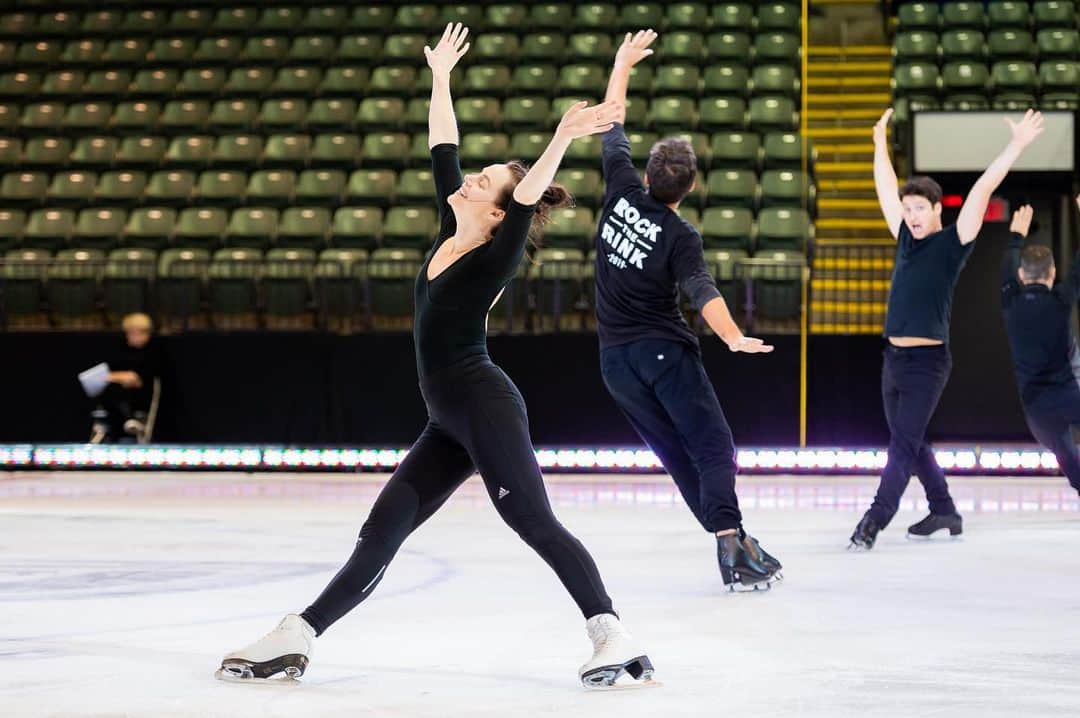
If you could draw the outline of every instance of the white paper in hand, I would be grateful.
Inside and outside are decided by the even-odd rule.
[[[90,397],[95,397],[101,394],[105,389],[109,382],[109,375],[110,371],[107,364],[101,363],[82,372],[77,376],[86,394]]]

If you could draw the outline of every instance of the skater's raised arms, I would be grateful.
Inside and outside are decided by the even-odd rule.
[[[1012,166],[1026,147],[1043,132],[1044,121],[1041,113],[1029,109],[1018,123],[1008,118],[1004,118],[1011,130],[1012,136],[1002,153],[992,162],[972,187],[963,205],[956,223],[958,235],[962,244],[968,244],[975,240],[981,228],[988,204],[993,193],[1005,178]]]
[[[649,45],[656,39],[657,33],[650,29],[640,31],[635,34],[626,33],[624,40],[617,52],[605,95],[605,102],[615,102],[625,105],[630,72],[633,66],[653,54],[653,50],[649,49]],[[625,107],[617,117],[616,122],[623,123],[625,119]]]
[[[884,217],[890,232],[894,238],[898,237],[903,215],[903,208],[899,195],[899,183],[889,155],[887,132],[888,122],[893,112],[893,108],[888,108],[873,128],[873,137],[875,148],[873,171],[876,193]]]
[[[459,23],[447,25],[440,40],[433,49],[425,46],[424,51],[428,64],[432,71],[432,87],[429,114],[429,149],[441,144],[459,144],[459,135],[450,92],[450,74],[459,60],[468,50],[470,46],[465,40],[468,34],[468,29]]]

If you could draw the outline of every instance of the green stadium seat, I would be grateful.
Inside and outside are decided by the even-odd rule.
[[[197,45],[195,38],[181,37],[174,37],[170,38],[157,38],[145,53],[147,62],[158,64],[185,66],[192,62],[195,55]],[[139,58],[130,62],[142,64],[143,59]],[[213,48],[209,45],[207,51]]]
[[[253,99],[224,99],[216,101],[212,107],[208,123],[209,127],[217,131],[226,131],[230,130],[241,131],[249,130],[254,124],[259,111],[259,104]]]
[[[164,158],[168,145],[167,141],[164,137],[146,136],[132,136],[122,138],[116,156],[116,163],[121,166],[145,169],[158,166]],[[114,113],[114,121],[117,114]]]
[[[564,167],[600,167],[602,152],[600,135],[591,135],[575,140],[565,155]]]
[[[295,190],[295,196],[298,202],[309,203],[324,203],[335,204],[339,202],[344,192],[347,180],[345,172],[341,170],[321,169],[309,169],[301,172],[298,177]]]
[[[409,156],[409,136],[403,133],[380,132],[366,135],[363,142],[362,150],[363,164],[368,167],[377,168],[401,168],[407,164]]]
[[[24,107],[19,123],[22,130],[28,133],[50,133],[59,130],[65,107],[63,103],[53,102],[37,102]]]
[[[701,233],[705,248],[715,248],[738,249],[748,251],[752,249],[755,236],[752,210],[742,207],[710,207],[704,210],[701,221]]]
[[[401,5],[397,10],[394,20],[393,27],[416,32],[431,33],[442,30],[444,26],[440,14],[439,8],[434,5]]]
[[[1076,29],[1058,28],[1048,28],[1037,31],[1037,44],[1040,57],[1044,59],[1060,58],[1065,59],[1075,59],[1080,53],[1080,34]]]
[[[502,97],[506,95],[511,85],[512,76],[510,67],[503,65],[475,65],[466,69],[463,91],[466,95],[473,95],[497,97]]]
[[[82,248],[110,249],[117,244],[127,220],[127,214],[124,210],[108,207],[85,209],[79,212],[70,240],[72,245]]]
[[[550,102],[544,97],[516,97],[507,99],[502,105],[502,120],[505,127],[509,130],[544,129],[548,127],[547,118],[551,111]]]
[[[20,162],[23,149],[23,143],[21,139],[14,137],[0,137],[0,167],[16,167]]]
[[[106,172],[100,176],[94,192],[94,201],[100,203],[120,204],[128,206],[137,204],[141,200],[147,184],[147,177],[145,173],[137,170],[124,169]]]
[[[708,5],[703,3],[696,3],[683,2],[668,4],[665,18],[668,29],[697,29],[707,27],[709,22],[709,12]]]
[[[108,42],[101,59],[107,66],[136,66],[144,61],[150,49],[149,39],[141,38],[117,38]]]
[[[57,168],[65,165],[72,150],[72,141],[66,138],[56,137],[35,137],[27,140],[23,148],[22,164],[29,168]]]
[[[277,248],[269,251],[265,257],[262,276],[262,285],[266,320],[268,328],[296,328],[310,325],[311,317],[309,306],[312,295],[316,255],[315,250],[306,248]]]
[[[413,166],[422,166],[429,165],[431,161],[430,150],[428,146],[429,133],[422,131],[413,131],[409,152],[409,163]]]
[[[93,66],[99,64],[105,51],[105,41],[97,39],[84,38],[84,39],[69,42],[65,45],[59,61],[64,65],[83,66]]]
[[[566,37],[563,33],[542,32],[526,35],[522,40],[520,55],[522,60],[545,63],[558,64],[566,54]]]
[[[339,41],[335,58],[337,63],[345,63],[351,66],[359,66],[364,67],[377,64],[382,59],[383,41],[379,35],[361,34],[363,35],[349,35],[342,37]]]
[[[464,131],[490,130],[501,125],[501,106],[499,100],[488,97],[469,97],[456,100],[454,104],[454,110],[459,127]]]
[[[563,66],[560,70],[555,89],[557,93],[585,98],[595,98],[603,95],[606,90],[607,82],[606,70],[597,65],[589,65],[576,64]]]
[[[703,91],[706,96],[717,95],[744,97],[748,95],[750,90],[750,71],[744,64],[713,64],[706,68],[703,77]]]
[[[70,209],[48,208],[33,211],[30,215],[23,234],[22,246],[26,248],[54,251],[65,245],[74,228],[75,220],[74,212]]]
[[[1044,109],[1077,110],[1080,103],[1080,97],[1077,89],[1080,84],[1080,63],[1073,61],[1046,61],[1039,66],[1039,77],[1041,90],[1040,107]]]
[[[305,124],[310,130],[319,130],[351,129],[354,125],[354,120],[357,110],[355,101],[343,98],[324,98],[314,100],[309,109],[306,119]]]
[[[200,40],[196,46],[191,58],[192,62],[202,64],[229,64],[236,61],[244,49],[242,38],[231,36],[224,37],[207,37]]]
[[[715,29],[732,32],[752,33],[754,29],[755,14],[753,5],[748,3],[734,2],[724,2],[712,5],[711,16],[711,26]]]
[[[377,207],[355,207],[349,206],[340,208],[334,213],[330,239],[332,246],[340,248],[365,249],[374,249],[381,238],[384,215],[383,210]]]
[[[289,39],[283,37],[265,36],[263,37],[253,37],[248,39],[240,55],[241,61],[254,64],[268,64],[275,65],[281,63],[286,58],[289,48]]]
[[[761,151],[759,135],[753,133],[737,132],[720,132],[712,136],[711,153],[711,166],[716,168],[733,169],[756,169],[761,161]]]
[[[731,32],[717,32],[709,35],[707,39],[707,55],[712,60],[722,62],[734,62],[747,63],[751,55],[752,46],[750,34]]]
[[[43,202],[47,192],[49,178],[47,173],[22,171],[6,173],[0,181],[0,199],[4,206],[23,207],[39,206]]]
[[[398,177],[395,192],[397,202],[404,204],[420,204],[431,200],[434,196],[434,183],[431,170],[427,169],[404,170]]]
[[[308,105],[306,100],[298,98],[269,99],[263,103],[256,118],[256,122],[263,130],[278,131],[297,129],[302,127],[308,111]]]
[[[86,74],[78,70],[62,70],[48,73],[44,77],[40,90],[41,94],[48,97],[63,99],[78,96],[81,92],[86,79]]]
[[[357,164],[360,153],[360,138],[352,134],[330,133],[316,135],[313,141],[310,160],[314,166],[341,166],[350,168]]]
[[[804,142],[798,133],[779,132],[766,134],[762,142],[763,156],[763,168],[768,169],[793,168],[801,168],[803,162]],[[814,158],[812,147],[809,154],[808,162],[812,163]]]
[[[290,203],[294,197],[296,181],[296,175],[292,170],[261,170],[252,174],[247,186],[247,201],[261,204],[274,205],[284,205]]]
[[[517,35],[506,33],[490,33],[476,37],[466,58],[472,56],[471,61],[484,64],[515,63],[518,57],[521,45]]]
[[[7,103],[0,103],[0,131],[12,131],[16,128],[19,119],[18,106]]]
[[[6,252],[14,247],[19,243],[26,221],[26,215],[24,211],[17,209],[0,209],[0,251]]]
[[[365,6],[361,5],[352,9],[351,13],[345,28],[350,31],[375,31],[382,32],[385,28],[393,26],[394,18],[394,6]]]
[[[17,52],[17,44],[13,41],[8,41],[0,40],[0,66],[9,67],[15,63]]]
[[[815,213],[816,189],[809,176],[798,170],[790,169],[766,170],[761,176],[761,194],[763,207],[774,207],[778,206],[806,208],[812,215]]]
[[[637,166],[643,167],[648,160],[652,146],[661,138],[657,133],[649,132],[640,132],[632,131],[627,133],[628,140],[630,145],[632,162]]]
[[[0,14],[0,37],[19,39],[26,36],[34,34],[35,30],[34,26],[36,18],[34,14],[23,12]]]
[[[1024,110],[1036,106],[1035,90],[1038,84],[1038,75],[1034,63],[1023,61],[1006,61],[993,64],[991,75],[991,80],[994,90],[993,108],[999,110]]]
[[[506,32],[517,32],[522,27],[527,27],[527,18],[529,9],[526,5],[518,3],[488,5],[485,10],[485,20],[483,24],[490,30],[496,30]]]
[[[262,159],[263,165],[267,167],[294,167],[306,165],[310,153],[311,143],[311,136],[300,134],[275,134],[267,138]]]
[[[92,198],[97,179],[96,173],[80,170],[65,172],[61,172],[54,174],[47,193],[47,201],[51,204],[59,206],[71,206],[87,204]]]
[[[376,327],[391,326],[411,327],[413,312],[413,289],[417,275],[422,266],[422,255],[419,249],[402,249],[382,248],[372,252],[367,268],[370,307]]]
[[[132,81],[132,74],[126,70],[99,70],[90,73],[82,89],[82,93],[85,97],[112,100],[127,94]]]
[[[943,68],[942,73],[943,89],[946,95],[945,105],[948,110],[950,104],[961,100],[976,103],[980,100],[984,100],[989,82],[989,72],[985,65],[978,63],[961,61],[947,63]]]
[[[16,61],[20,67],[45,67],[55,65],[63,50],[63,43],[58,40],[41,40],[24,42],[19,45],[16,55]]]
[[[329,67],[323,77],[319,92],[325,96],[345,96],[349,98],[361,96],[366,92],[370,78],[370,72],[367,68],[358,66]]]
[[[132,313],[149,311],[157,264],[157,256],[155,251],[145,248],[121,248],[109,252],[104,269],[102,283],[102,294],[106,313],[113,324],[117,323],[122,317]]]
[[[82,102],[68,105],[66,110],[61,120],[61,129],[66,132],[76,134],[84,134],[107,125],[114,109],[110,103],[98,102]]]
[[[155,289],[157,302],[157,308],[166,321],[185,324],[202,313],[202,300],[206,275],[211,260],[208,250],[195,248],[165,249],[160,255]]]
[[[157,9],[145,9],[137,11],[130,11],[126,13],[118,28],[119,32],[134,34],[153,34],[158,32],[164,27],[167,20],[166,11]]]
[[[226,71],[221,68],[204,68],[192,68],[184,71],[176,90],[177,94],[187,96],[211,96],[219,94],[224,86],[227,79]]]
[[[290,207],[283,212],[277,229],[276,242],[278,247],[321,249],[325,244],[331,228],[331,215],[329,209],[317,207]]]
[[[0,75],[0,97],[24,101],[38,94],[41,86],[41,75],[37,73],[30,73],[22,71],[6,72]]]
[[[758,216],[758,227],[757,242],[759,249],[790,249],[802,251],[813,237],[813,227],[808,213],[804,210],[792,208],[774,208],[762,209]]]
[[[550,141],[551,134],[543,132],[521,132],[513,135],[511,141],[510,156],[530,163],[540,156]]]
[[[571,248],[545,248],[536,253],[536,262],[527,270],[535,288],[536,308],[541,330],[581,329],[580,303],[583,298],[585,255],[581,249]]]
[[[1032,5],[1032,14],[1036,28],[1054,27],[1067,28],[1075,28],[1077,21],[1077,12],[1074,1],[1069,0],[1035,0]]]
[[[460,23],[469,28],[481,28],[485,23],[483,8],[472,4],[457,4],[443,7],[440,12],[439,29],[449,23]]]
[[[993,30],[987,39],[987,52],[996,60],[1013,60],[1028,61],[1033,60],[1036,54],[1036,46],[1031,34],[1027,30],[1021,29],[1006,28]]]
[[[208,135],[176,136],[170,144],[165,156],[165,163],[174,167],[183,167],[201,169],[210,165],[214,152],[214,137]]]
[[[1025,30],[1031,26],[1030,3],[1025,0],[1021,1],[1015,0],[992,0],[987,5],[987,14],[991,28],[1003,28],[1007,27],[1020,28]]]
[[[250,248],[227,248],[215,251],[207,272],[208,280],[208,304],[214,326],[221,329],[253,329],[257,327],[257,283],[262,271],[262,254],[259,250]]]
[[[167,247],[171,240],[177,220],[176,210],[166,207],[143,207],[133,210],[130,214],[123,233],[123,244],[128,247],[153,249],[159,251]]]
[[[791,33],[771,32],[767,33],[760,33],[755,36],[753,48],[755,63],[759,64],[768,62],[783,63],[798,66],[801,54],[801,41],[799,36]]]
[[[618,19],[619,12],[616,4],[602,3],[584,3],[575,5],[574,21],[569,27],[586,28],[590,30],[602,31],[609,30],[614,27]]]
[[[130,94],[134,97],[162,100],[172,96],[179,82],[179,72],[172,69],[157,68],[140,70],[135,74],[130,89]]]
[[[704,58],[705,40],[703,35],[698,32],[674,31],[663,34],[658,52],[665,62],[671,61],[680,62],[698,63]]]
[[[212,164],[219,167],[245,168],[257,164],[262,156],[264,145],[264,141],[261,135],[237,134],[230,134],[219,137],[213,149]]]
[[[405,66],[379,66],[373,70],[368,87],[368,94],[372,96],[395,96],[406,97],[414,93],[415,89],[419,84],[417,69]]]
[[[396,185],[396,176],[394,172],[387,170],[377,170],[363,169],[354,171],[350,176],[346,191],[346,198],[350,201],[360,204],[373,205],[384,207],[388,206],[393,199]]]
[[[544,245],[553,248],[569,248],[581,250],[590,245],[597,230],[595,217],[592,210],[587,207],[558,208],[551,213],[549,222],[544,228]]]
[[[658,69],[654,83],[653,90],[659,95],[683,95],[696,98],[700,93],[699,87],[701,82],[700,71],[696,65],[664,65]]]
[[[495,133],[471,133],[463,136],[461,140],[460,151],[461,164],[468,166],[476,166],[507,161],[509,154],[510,144],[508,135]],[[579,142],[583,140],[575,140]]]
[[[170,170],[166,171],[158,171],[151,175],[144,192],[144,198],[146,202],[152,204],[181,205],[186,204],[192,195],[195,185],[195,176],[193,172],[182,170]]]
[[[366,289],[368,252],[362,249],[347,249],[331,248],[321,252],[315,268],[316,307],[324,314],[328,327],[350,329],[350,324],[366,304]]]
[[[422,65],[426,63],[425,55],[423,49],[427,44],[427,37],[423,34],[393,34],[386,37],[382,51],[382,61],[389,64],[404,65]]]
[[[31,323],[36,319],[41,323],[46,323],[42,313],[46,272],[52,257],[47,250],[23,248],[6,252],[0,272],[0,282],[3,288],[4,314],[8,327],[26,322]]]
[[[552,30],[564,30],[573,27],[573,9],[571,5],[563,3],[541,3],[530,7],[528,20],[524,27],[534,27]]]
[[[210,9],[199,8],[175,9],[170,15],[162,31],[171,34],[175,33],[182,34],[202,35],[206,33],[213,23],[213,13]]]
[[[205,127],[210,114],[209,104],[203,100],[174,100],[165,104],[158,121],[159,128],[166,133],[182,133],[197,132]]]
[[[98,280],[104,268],[105,255],[102,251],[94,249],[64,249],[59,251],[47,270],[46,290],[52,319],[58,326],[67,327],[95,325],[101,323],[97,313]]]
[[[980,30],[986,26],[986,20],[983,2],[972,2],[962,1],[960,2],[945,2],[942,6],[942,23],[945,28],[970,28]]]
[[[298,28],[303,17],[301,9],[296,7],[270,7],[261,11],[253,29],[257,32],[271,34],[289,34]]]
[[[554,65],[518,65],[513,71],[510,88],[512,95],[526,95],[530,94],[543,95],[550,93],[558,81],[559,71]]]
[[[268,94],[278,96],[282,95],[293,96],[309,95],[314,94],[322,79],[322,70],[312,67],[302,66],[298,67],[284,67],[279,70],[272,84],[268,89]]]
[[[273,69],[265,66],[241,67],[232,69],[222,89],[223,94],[232,97],[259,96],[269,89],[274,79]]]
[[[268,207],[245,207],[234,210],[231,215],[223,236],[223,242],[228,247],[244,247],[265,250],[273,243],[279,220],[278,210]]]
[[[759,252],[755,255],[749,268],[749,273],[752,279],[752,289],[755,307],[755,313],[758,318],[768,320],[795,320],[800,316],[802,304],[801,278],[805,265],[805,257],[797,250]]]
[[[292,63],[322,64],[329,61],[336,52],[336,43],[332,35],[304,35],[294,39],[285,61]]]
[[[793,98],[799,97],[801,82],[799,75],[795,68],[790,65],[757,65],[753,71],[753,86],[752,93],[757,94],[772,94],[783,95]]]
[[[197,200],[202,204],[233,206],[240,204],[244,198],[244,193],[247,182],[247,176],[243,171],[216,169],[203,172],[199,175],[195,190]]]
[[[219,207],[190,207],[181,211],[177,221],[174,236],[174,243],[179,246],[199,248],[209,250],[219,246],[228,222],[228,211]]]
[[[925,98],[935,98],[939,93],[940,80],[938,67],[934,64],[918,62],[896,66],[894,74],[894,80],[897,94],[903,96]]]
[[[564,185],[574,198],[577,205],[585,208],[596,209],[602,196],[602,182],[600,172],[595,169],[562,169],[556,175],[555,181]]]
[[[760,200],[760,190],[755,172],[751,170],[726,169],[709,172],[706,187],[707,196],[706,201],[709,206],[744,207],[752,209],[756,207]]]
[[[758,32],[767,31],[780,31],[794,33],[799,33],[801,29],[801,6],[797,3],[775,2],[767,2],[759,5],[757,9],[757,21],[756,28]]]
[[[939,5],[937,2],[913,2],[901,4],[898,9],[897,14],[899,26],[902,30],[909,30],[922,29],[936,32],[941,24]]]
[[[672,131],[697,127],[697,109],[695,101],[684,97],[659,97],[654,99],[650,105],[647,120],[648,125],[657,132]]]
[[[894,44],[894,54],[897,62],[907,62],[923,60],[935,62],[940,52],[940,42],[939,37],[935,32],[924,30],[912,30],[904,32],[897,33]]]
[[[986,37],[979,30],[959,29],[946,31],[941,36],[941,51],[946,62],[951,61],[968,59],[980,61],[985,57],[987,49]]]
[[[747,251],[739,248],[727,248],[723,249],[706,249],[704,255],[706,266],[716,282],[718,290],[725,301],[730,312],[735,315],[744,311],[746,304],[746,285],[741,264],[747,257]]]
[[[392,207],[386,214],[383,229],[383,246],[391,248],[411,248],[426,247],[432,240],[437,230],[437,217],[435,209],[431,207]]]
[[[785,97],[764,96],[766,97],[751,97],[748,113],[749,127],[756,131],[785,130],[793,130],[798,127],[799,119],[793,99]]]

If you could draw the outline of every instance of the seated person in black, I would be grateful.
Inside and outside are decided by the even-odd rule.
[[[701,234],[677,213],[678,205],[695,186],[697,161],[691,145],[681,138],[665,138],[652,147],[643,181],[631,158],[629,142],[621,122],[604,135],[602,161],[606,190],[596,238],[596,303],[603,381],[621,411],[671,475],[693,515],[705,530],[716,536],[720,575],[727,590],[744,591],[767,588],[779,575],[780,564],[744,532],[735,487],[737,468],[732,433],[702,362],[697,337],[684,320],[679,304],[680,287],[707,323],[732,351],[753,353],[773,350],[758,339],[743,337],[705,264]],[[653,51],[647,49],[657,35],[650,30],[627,36],[616,55],[605,100],[624,104],[630,69]]]
[[[890,231],[898,241],[887,309],[884,334],[887,340],[882,375],[882,395],[890,436],[887,461],[873,504],[858,524],[851,538],[851,548],[872,549],[879,531],[891,523],[914,470],[928,495],[930,515],[908,528],[909,537],[926,537],[946,528],[954,536],[962,533],[962,522],[950,495],[946,479],[924,435],[950,374],[952,363],[948,346],[952,296],[957,280],[980,230],[989,200],[1025,147],[1042,132],[1042,115],[1029,110],[1020,122],[1006,121],[1012,130],[1012,139],[972,187],[955,224],[942,227],[941,186],[928,177],[913,177],[900,188],[888,154],[887,124],[893,110],[888,108],[874,128],[874,177],[878,200]]]
[[[488,357],[485,326],[488,313],[524,258],[526,244],[554,206],[565,205],[570,197],[563,187],[551,184],[559,164],[573,139],[608,130],[616,110],[610,104],[588,107],[581,101],[566,111],[547,148],[530,170],[517,162],[493,164],[463,178],[458,159],[458,134],[450,93],[450,71],[467,49],[465,28],[450,25],[434,50],[424,49],[434,76],[428,126],[440,226],[415,283],[416,312],[414,334],[421,391],[429,413],[427,425],[374,503],[350,558],[324,591],[302,614],[286,616],[277,632],[223,659],[222,672],[241,677],[258,677],[283,670],[282,660],[288,657],[302,674],[313,639],[373,593],[402,543],[449,499],[464,481],[478,471],[498,513],[555,572],[583,614],[595,654],[578,672],[585,686],[608,685],[625,672],[637,679],[648,678],[653,669],[617,619],[594,561],[581,543],[554,517],[530,439],[525,404],[513,381]],[[497,582],[484,590],[499,591]]]
[[[1080,252],[1074,257],[1067,279],[1055,284],[1056,270],[1052,253],[1047,246],[1033,245],[1023,248],[1033,214],[1031,206],[1024,206],[1014,213],[1011,229],[1012,235],[1002,264],[1002,305],[1017,381],[1028,426],[1036,439],[1056,456],[1060,468],[1074,488],[1080,492],[1080,455],[1072,433],[1073,427],[1080,427],[1080,352],[1072,324],[1072,311],[1076,305],[1080,288]],[[1075,199],[1080,208],[1080,195]]]
[[[147,415],[151,407],[155,382],[161,375],[159,348],[152,337],[153,323],[149,316],[140,312],[123,317],[122,324],[126,342],[108,358],[109,382],[104,391],[97,399],[97,404],[92,413],[93,421],[91,443],[118,441],[124,438],[139,437],[146,428]]]

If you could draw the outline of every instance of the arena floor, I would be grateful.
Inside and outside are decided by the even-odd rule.
[[[711,539],[698,530],[665,477],[549,477],[556,512],[594,554],[625,622],[649,650],[662,687],[587,693],[577,682],[576,669],[590,651],[581,617],[552,574],[500,521],[474,478],[410,540],[374,596],[318,640],[308,675],[294,685],[235,685],[212,678],[222,654],[263,635],[284,613],[305,608],[350,551],[360,524],[384,476],[104,473],[0,473],[0,715],[14,716],[350,716],[560,716],[904,716],[1075,716],[1080,713],[1080,627],[1080,502],[1063,479],[955,479],[952,483],[967,525],[964,540],[923,543],[905,541],[903,528],[924,510],[920,487],[913,482],[900,515],[871,554],[848,553],[846,539],[872,494],[875,478],[771,477],[739,480],[746,525],[785,565],[786,581],[770,592],[750,596],[722,594]]]

